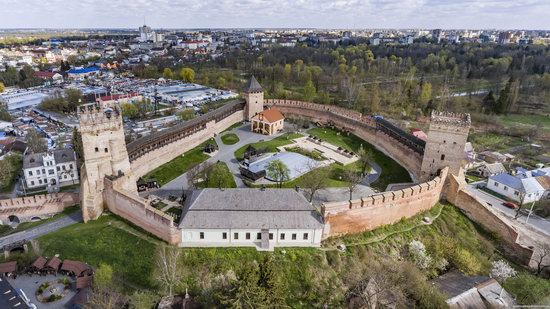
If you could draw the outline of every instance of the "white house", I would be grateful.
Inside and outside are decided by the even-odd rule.
[[[505,173],[501,173],[488,178],[487,188],[497,193],[507,197],[519,203],[525,204],[538,201],[543,198],[548,198],[548,186],[544,184],[550,183],[548,175],[542,175],[526,177],[520,174],[515,176]]]
[[[323,227],[322,217],[300,192],[290,189],[266,189],[241,188],[237,189],[205,189],[194,191],[187,197],[179,227],[182,234],[182,247],[255,247],[262,250],[271,250],[275,247],[319,247],[322,239]]]
[[[30,189],[44,187],[55,187],[71,185],[80,183],[77,170],[77,165],[75,153],[72,149],[63,149],[50,152],[26,155],[23,160],[23,168],[26,187]]]
[[[485,163],[480,166],[476,169],[477,174],[481,176],[482,177],[487,177],[506,172],[506,170],[502,163]]]

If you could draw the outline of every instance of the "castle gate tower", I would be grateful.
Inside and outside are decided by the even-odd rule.
[[[78,111],[83,148],[84,162],[81,174],[81,204],[84,222],[97,218],[103,211],[103,203],[104,177],[109,176],[117,176],[123,189],[137,194],[136,183],[132,173],[125,141],[121,114],[118,106],[103,108],[93,103],[80,106]]]
[[[252,77],[245,86],[243,90],[243,94],[246,102],[245,113],[245,120],[250,121],[251,118],[264,110],[264,95],[263,90],[261,86],[254,76]]]
[[[433,111],[431,115],[431,120],[423,158],[420,176],[420,181],[426,181],[432,178],[438,174],[440,170],[447,166],[449,167],[449,173],[457,175],[465,160],[465,154],[464,150],[467,139],[471,121],[469,114],[465,114]]]

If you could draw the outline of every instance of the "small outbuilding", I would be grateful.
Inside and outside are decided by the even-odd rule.
[[[0,275],[5,276],[9,276],[15,274],[17,270],[17,262],[15,261],[9,261],[11,262],[0,263]]]

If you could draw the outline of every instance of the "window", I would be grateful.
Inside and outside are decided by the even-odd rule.
[[[46,174],[46,173],[45,169],[42,169],[42,174]]]
[[[269,240],[273,240],[273,233],[269,233]]]
[[[32,176],[33,175],[32,171],[30,171],[28,172],[29,176]]]
[[[199,234],[199,238],[202,239],[204,239],[204,232],[200,232]]]
[[[446,143],[446,140],[443,140],[443,143]]]
[[[99,152],[99,148],[97,147],[95,147],[95,152]]]
[[[514,195],[518,196],[520,194],[518,193],[520,192],[516,191],[515,190]]]
[[[108,153],[108,148],[104,148],[104,152],[107,153]]]
[[[33,182],[35,181],[31,181],[31,184],[33,187],[35,183]]]
[[[40,170],[35,171],[37,172],[37,175],[40,175]]]
[[[49,171],[48,169],[48,174],[51,175],[53,175],[55,173],[54,169],[50,169]]]
[[[508,187],[506,186],[504,186],[504,191],[508,191]]]
[[[239,234],[238,233],[234,233],[234,239],[237,240],[239,239]]]
[[[245,237],[248,241],[249,239],[250,241],[251,235],[250,233],[246,233],[245,236]]]
[[[67,175],[65,173],[64,178],[65,179],[67,179]]]
[[[296,240],[297,239],[297,235],[298,234],[294,233],[292,235],[292,240]]]
[[[280,239],[283,240],[285,240],[285,234],[283,233],[280,234]]]
[[[441,157],[442,162],[445,158],[445,156],[443,153],[441,156]]]
[[[496,187],[500,186],[499,185],[495,180],[494,185]]]
[[[261,233],[257,233],[257,239],[260,240],[261,240]]]
[[[304,233],[303,236],[303,240],[308,240],[308,233]]]
[[[39,180],[39,184],[42,184],[42,180],[40,178]]]
[[[73,169],[73,165],[71,164],[69,164],[69,169]]]
[[[64,171],[66,170],[66,166],[64,164],[62,167],[63,172]]]
[[[60,171],[60,167],[58,165],[57,167],[57,171]]]
[[[224,232],[222,234],[222,239],[225,239],[223,240],[227,239],[227,234],[228,233]]]

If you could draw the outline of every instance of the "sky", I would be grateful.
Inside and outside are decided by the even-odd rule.
[[[550,0],[129,0],[125,1],[111,0],[0,0],[0,28],[136,28],[145,23],[155,29],[162,28],[337,28],[341,29],[358,28],[433,28],[458,29],[550,29]]]

